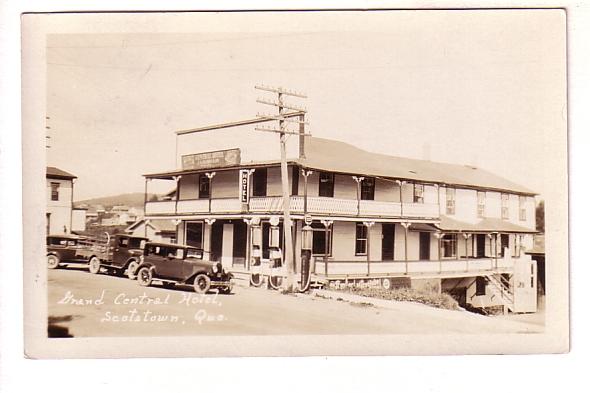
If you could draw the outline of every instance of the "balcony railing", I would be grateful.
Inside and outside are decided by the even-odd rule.
[[[508,270],[514,267],[514,260],[511,258],[500,258],[498,259],[487,258],[483,259],[444,260],[410,261],[372,261],[368,263],[367,261],[324,261],[320,259],[315,261],[315,274],[319,275],[334,276],[358,276],[393,275],[416,274],[446,274],[488,272],[486,271]]]
[[[399,217],[422,218],[439,218],[438,204],[405,203],[364,200],[358,201],[354,199],[343,199],[323,197],[308,197],[307,204],[307,212],[313,214],[373,217]],[[217,198],[211,200],[211,213],[273,213],[280,214],[283,210],[283,197],[252,197],[248,206],[244,205],[236,198]],[[146,203],[146,215],[169,214],[186,214],[209,213],[209,202],[206,198],[196,200],[162,201]],[[304,214],[304,196],[291,196],[290,201],[290,209],[292,213]]]

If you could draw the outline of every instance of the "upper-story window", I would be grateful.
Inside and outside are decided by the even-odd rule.
[[[526,197],[524,196],[519,196],[519,220],[522,221],[526,221]]]
[[[361,182],[361,200],[374,200],[375,188],[375,182],[374,178],[364,178]]]
[[[210,194],[210,179],[204,174],[200,174],[198,178],[199,186],[199,197],[200,199],[209,198]]]
[[[483,191],[478,191],[477,194],[477,217],[482,218],[485,216],[485,207],[486,193]]]
[[[455,200],[456,190],[453,188],[446,188],[446,214],[452,215],[455,214]]]
[[[51,182],[51,200],[54,201],[58,201],[59,199],[59,191],[60,183],[56,182]]]
[[[424,185],[422,184],[414,184],[414,194],[413,199],[414,203],[424,203]]]
[[[507,194],[501,194],[501,217],[506,220],[509,219],[509,195]]]
[[[252,196],[267,196],[267,168],[257,168],[254,172],[252,176]]]
[[[327,172],[320,172],[319,177],[319,197],[334,197],[334,174]]]

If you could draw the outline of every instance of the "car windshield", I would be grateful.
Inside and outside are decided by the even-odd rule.
[[[202,258],[203,252],[202,254],[202,250],[196,249],[187,249],[187,257],[200,258]]]
[[[130,238],[128,247],[131,248],[140,248],[140,249],[144,248],[146,242],[144,239]]]

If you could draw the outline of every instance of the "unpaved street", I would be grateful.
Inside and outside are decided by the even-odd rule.
[[[190,287],[170,289],[165,289],[156,284],[152,287],[145,288],[128,279],[103,275],[93,275],[84,270],[68,269],[48,270],[49,299],[49,317],[57,320],[58,325],[68,328],[70,335],[77,337],[123,336],[225,335],[314,334],[376,334],[507,333],[530,332],[525,324],[475,315],[465,312],[439,310],[420,305],[401,303],[393,309],[369,306],[365,304],[325,299],[311,295],[286,295],[260,288],[235,287],[233,295],[221,295],[211,294],[204,296],[195,294]]]

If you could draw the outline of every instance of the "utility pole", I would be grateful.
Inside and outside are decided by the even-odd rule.
[[[290,214],[290,201],[286,147],[287,135],[302,135],[301,131],[292,131],[287,129],[285,123],[289,122],[298,123],[302,128],[306,121],[293,119],[285,116],[291,114],[285,112],[286,109],[305,113],[304,109],[287,104],[283,100],[283,96],[289,96],[303,98],[307,98],[305,95],[278,87],[278,88],[261,85],[255,87],[255,89],[277,94],[277,101],[270,101],[261,99],[257,99],[257,103],[273,106],[278,108],[278,116],[261,114],[257,114],[257,117],[267,120],[274,120],[278,121],[279,128],[256,127],[255,130],[276,133],[280,134],[281,167],[281,174],[283,201],[283,224],[285,240],[285,248],[284,252],[287,278],[284,283],[284,289],[289,292],[293,291],[295,280],[295,264],[293,258],[293,238]]]

